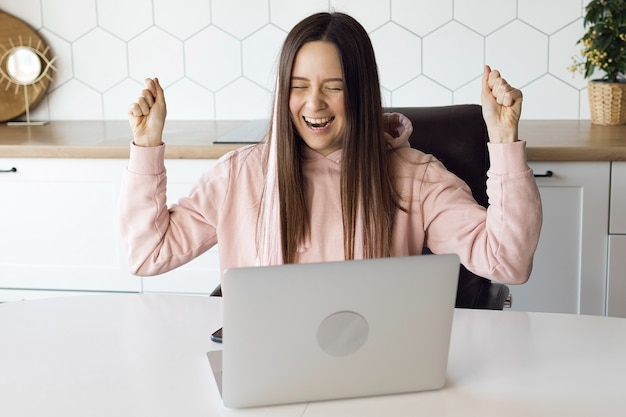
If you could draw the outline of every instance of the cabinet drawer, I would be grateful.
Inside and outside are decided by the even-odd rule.
[[[610,214],[610,224],[609,229],[611,234],[626,234],[626,162],[612,162],[611,183]]]

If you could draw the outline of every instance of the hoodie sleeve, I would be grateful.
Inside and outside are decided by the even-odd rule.
[[[487,189],[489,204],[488,210],[475,203],[466,184],[450,173],[439,163],[429,163],[423,187],[422,198],[426,244],[434,253],[457,253],[466,267],[478,275],[509,284],[519,284],[527,281],[531,273],[534,253],[538,243],[542,221],[542,211],[540,195],[532,171],[526,162],[525,141],[509,144],[488,144],[491,164],[488,172]]]
[[[164,145],[156,147],[141,147],[131,144],[130,158],[124,175],[119,199],[120,227],[123,245],[126,251],[131,273],[144,276],[155,275],[166,272],[188,262],[217,244],[216,225],[218,216],[219,202],[226,192],[227,181],[222,180],[227,174],[227,164],[217,164],[208,171],[192,189],[190,196],[170,208],[167,207],[166,191],[167,181],[164,159]],[[194,195],[194,189],[207,188],[212,195],[213,204],[207,204],[207,200]],[[213,178],[212,182],[207,186],[205,178]]]

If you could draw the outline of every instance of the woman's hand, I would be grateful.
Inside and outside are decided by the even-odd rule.
[[[509,85],[497,70],[492,71],[489,66],[485,66],[482,83],[482,92],[481,97],[483,117],[486,123],[490,141],[494,143],[510,143],[518,140],[518,126],[521,113],[523,96],[521,91]]]
[[[135,145],[142,146],[158,146],[162,144],[162,135],[167,111],[163,90],[157,78],[151,79],[145,79],[146,87],[142,91],[136,102],[131,105],[128,112],[129,121],[133,133]]]

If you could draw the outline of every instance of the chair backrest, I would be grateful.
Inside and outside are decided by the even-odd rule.
[[[489,159],[487,147],[488,136],[480,105],[473,104],[432,107],[389,107],[384,111],[402,113],[411,120],[414,130],[409,140],[412,147],[435,156],[452,172],[468,184],[476,201],[484,207],[488,206],[486,187],[487,171],[489,167]],[[502,309],[509,288],[501,284],[493,284],[488,280],[472,273],[462,266],[459,278],[456,306],[463,308],[479,308]],[[430,253],[426,247],[425,252]]]
[[[446,167],[450,171],[466,182],[470,188],[476,201],[484,207],[488,206],[486,187],[487,171],[489,167],[489,161],[487,148],[488,136],[480,105],[472,104],[435,107],[398,107],[386,108],[385,111],[402,113],[411,120],[414,130],[409,140],[412,147],[437,157]]]

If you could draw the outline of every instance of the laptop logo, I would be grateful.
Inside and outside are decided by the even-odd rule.
[[[369,325],[365,318],[356,312],[348,311],[340,311],[332,314],[325,318],[320,324],[317,331],[317,341],[321,349],[329,355],[337,357],[342,357],[350,355],[356,352],[364,345],[368,338],[369,334]]]

